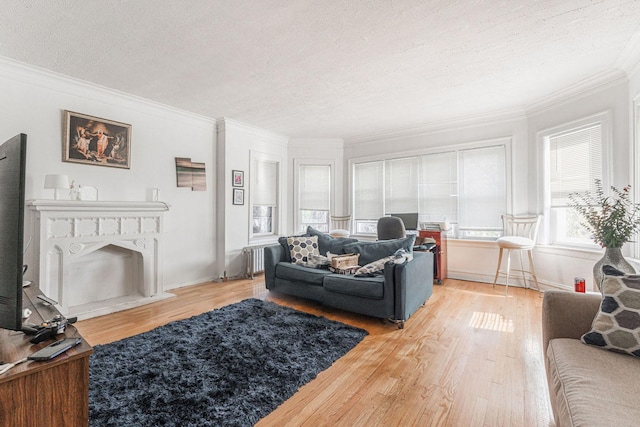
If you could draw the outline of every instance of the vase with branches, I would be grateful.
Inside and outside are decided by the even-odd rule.
[[[640,204],[631,201],[631,186],[627,185],[621,190],[611,186],[611,196],[606,195],[601,180],[597,179],[595,183],[595,191],[589,191],[581,193],[573,193],[569,194],[570,205],[581,217],[580,225],[584,227],[590,234],[594,242],[605,248],[605,253],[602,259],[598,261],[594,267],[594,283],[601,290],[600,284],[603,278],[602,266],[608,264],[626,273],[635,273],[635,268],[628,263],[624,258],[621,251],[622,246],[632,238],[640,229]]]

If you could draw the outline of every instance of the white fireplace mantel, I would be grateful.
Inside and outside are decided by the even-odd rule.
[[[33,239],[26,256],[29,266],[26,277],[36,282],[44,294],[59,302],[58,309],[67,316],[77,316],[82,319],[110,313],[155,301],[173,295],[164,293],[162,275],[162,238],[163,216],[170,206],[162,202],[40,200],[29,200],[26,205],[30,212],[30,232],[26,237]]]

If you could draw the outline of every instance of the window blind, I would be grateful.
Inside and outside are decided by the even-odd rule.
[[[331,189],[330,174],[331,170],[329,165],[299,165],[299,196],[300,204],[299,208],[303,210],[330,210],[330,187]]]
[[[376,220],[383,216],[384,206],[384,192],[382,191],[384,187],[384,164],[381,160],[376,162],[372,162],[355,164],[353,173],[354,189],[354,219],[359,220]]]
[[[385,163],[385,210],[387,214],[392,213],[407,213],[418,212],[419,197],[418,192],[418,159],[414,157],[410,158],[387,160]]]
[[[502,230],[501,216],[506,210],[506,153],[505,146],[495,146],[483,148],[464,150],[459,152],[460,181],[459,190],[459,230]]]
[[[568,197],[570,193],[577,192],[591,191],[595,190],[595,179],[602,179],[602,124],[597,124],[560,135],[549,137],[550,163],[550,185],[551,207],[566,207],[570,204]]]
[[[441,221],[446,219],[451,222],[458,223],[457,188],[457,156],[456,152],[447,152],[421,156],[420,161],[419,196],[419,212],[426,221]]]
[[[277,206],[278,181],[278,163],[271,161],[260,160],[256,160],[252,182],[252,200],[254,205]]]

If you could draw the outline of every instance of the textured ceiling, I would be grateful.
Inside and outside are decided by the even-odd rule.
[[[213,118],[227,117],[293,137],[333,137],[349,139],[478,115],[524,109],[543,98],[580,81],[636,64],[640,56],[640,1],[606,0],[317,0],[109,0],[0,0],[0,55]]]

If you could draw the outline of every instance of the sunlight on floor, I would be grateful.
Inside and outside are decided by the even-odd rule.
[[[514,329],[513,320],[509,319],[505,319],[502,315],[496,313],[474,312],[470,321],[469,326],[474,328],[504,332],[513,333]]]

